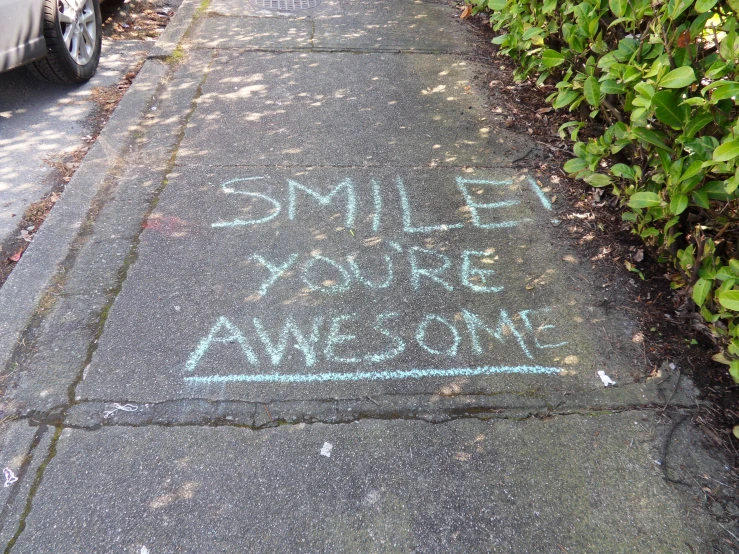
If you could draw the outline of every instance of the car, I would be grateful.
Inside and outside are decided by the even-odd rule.
[[[102,39],[102,22],[99,0],[0,0],[0,73],[27,64],[32,73],[44,80],[63,83],[81,83],[87,81],[95,74],[100,58]]]

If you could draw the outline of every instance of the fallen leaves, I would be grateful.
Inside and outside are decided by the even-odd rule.
[[[470,5],[465,5],[465,6],[460,16],[461,19],[466,19],[470,17],[472,13],[472,6]]]
[[[24,247],[20,247],[17,251],[16,253],[9,257],[8,256],[8,261],[13,262],[11,263],[16,263],[20,260],[22,256],[24,251]]]

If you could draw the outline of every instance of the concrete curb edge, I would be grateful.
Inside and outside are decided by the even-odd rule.
[[[103,184],[105,175],[115,167],[123,145],[149,108],[157,93],[160,84],[170,71],[170,67],[160,61],[173,53],[196,15],[201,4],[201,0],[183,0],[181,6],[150,52],[141,70],[86,156],[24,255],[0,290],[0,364],[0,371],[7,373],[12,370],[9,366],[18,341],[30,323],[41,299],[52,282],[78,234],[94,199]]]

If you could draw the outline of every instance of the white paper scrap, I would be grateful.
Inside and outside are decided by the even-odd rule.
[[[616,385],[616,382],[611,379],[608,375],[606,375],[605,371],[597,371],[598,374],[603,383],[606,387],[610,385]]]
[[[12,470],[7,467],[3,469],[3,472],[5,479],[4,487],[8,487],[14,483],[18,481],[18,477],[14,473]]]
[[[326,442],[325,442],[322,448],[320,453],[322,456],[329,457],[331,456],[331,451],[333,447],[332,443]]]

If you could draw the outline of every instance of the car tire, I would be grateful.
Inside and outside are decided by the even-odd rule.
[[[73,7],[75,2],[71,0],[44,0],[43,31],[47,47],[47,56],[29,65],[31,72],[41,79],[52,82],[73,84],[86,82],[95,74],[100,58],[102,38],[102,21],[99,4],[99,0],[80,0],[81,8],[76,11]]]

